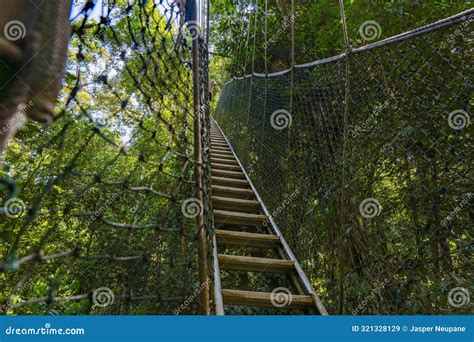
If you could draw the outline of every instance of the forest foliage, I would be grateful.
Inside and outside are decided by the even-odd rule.
[[[192,72],[190,66],[190,41],[179,35],[177,6],[120,0],[111,2],[97,1],[92,7],[74,7],[71,15],[73,29],[63,87],[58,103],[57,116],[51,128],[28,121],[9,144],[2,173],[1,199],[9,213],[2,215],[0,223],[0,300],[4,314],[45,314],[49,312],[65,314],[170,314],[196,285],[194,220],[182,216],[181,203],[193,194],[193,149]],[[97,305],[97,299],[109,300],[108,305]],[[103,294],[96,289],[108,289]]]
[[[472,202],[464,200],[472,193],[472,133],[448,127],[446,117],[452,109],[471,110],[468,104],[471,94],[468,35],[455,36],[455,42],[445,48],[435,49],[454,29],[352,59],[350,67],[353,98],[348,122],[342,122],[346,65],[340,62],[296,74],[291,133],[271,130],[268,123],[273,110],[290,106],[289,75],[266,82],[262,78],[224,84],[234,77],[256,72],[277,72],[291,67],[291,0],[268,0],[267,32],[270,45],[264,41],[264,0],[211,0],[211,84],[216,118],[225,130],[270,210],[278,209],[288,196],[296,197],[276,220],[330,313],[465,313],[446,304],[449,289],[462,286],[474,293],[472,270]],[[195,224],[182,214],[182,202],[194,194],[192,77],[189,40],[181,37],[176,25],[179,10],[162,2],[116,0],[102,10],[84,9],[74,20],[68,63],[55,122],[50,128],[28,121],[10,142],[1,174],[0,200],[20,199],[20,211],[11,216],[0,215],[0,304],[3,314],[170,314],[197,289]],[[471,1],[430,0],[379,1],[345,0],[350,42],[355,48],[364,44],[358,28],[367,20],[377,21],[382,29],[377,41],[468,9]],[[295,64],[302,64],[344,52],[338,0],[295,0]],[[358,207],[362,199],[375,196],[383,206],[380,215],[369,221],[359,215]],[[107,287],[115,298],[106,308],[94,304],[94,290]],[[344,129],[358,133],[344,145]],[[190,304],[183,313],[196,313],[196,303]],[[361,311],[357,306],[370,297]],[[358,129],[366,124],[374,130]]]

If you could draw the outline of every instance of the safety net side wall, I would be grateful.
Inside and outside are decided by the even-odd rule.
[[[457,286],[474,289],[468,255],[473,225],[472,188],[468,183],[469,166],[472,162],[472,129],[469,125],[470,98],[472,89],[472,71],[469,65],[469,20],[428,33],[321,64],[296,68],[285,74],[265,77],[261,75],[233,80],[223,88],[214,116],[228,137],[266,205],[329,311],[357,314],[401,314],[462,313],[469,308],[456,308],[447,303],[447,291]],[[345,99],[349,107],[345,113]]]
[[[174,1],[117,1],[75,2],[71,15],[73,33],[70,41],[65,79],[54,124],[47,128],[29,120],[10,142],[2,172],[0,231],[0,314],[191,314],[199,312],[196,296],[189,297],[199,287],[197,276],[195,219],[203,204],[195,201],[196,185],[194,179],[193,76],[191,58],[191,41],[196,38],[183,24],[185,11]],[[34,103],[24,105],[17,115],[25,114]]]

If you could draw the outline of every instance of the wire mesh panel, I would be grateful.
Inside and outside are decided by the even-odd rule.
[[[286,72],[269,75],[256,74],[232,81],[224,87],[214,115],[233,145],[257,189],[329,312],[360,314],[398,314],[463,313],[470,308],[448,304],[448,291],[459,286],[472,289],[472,261],[468,258],[472,243],[472,186],[469,175],[472,158],[472,129],[469,125],[472,72],[469,65],[471,11],[454,20],[406,37],[330,59],[294,68]],[[349,110],[345,116],[345,102]]]
[[[61,92],[54,124],[46,128],[35,122],[27,122],[10,143],[5,155],[5,163],[2,173],[0,198],[3,208],[0,215],[0,297],[3,314],[164,314],[197,313],[196,292],[201,290],[197,283],[195,218],[204,206],[195,200],[193,129],[194,115],[192,85],[191,41],[197,37],[184,24],[186,9],[178,1],[74,1],[70,18],[73,31],[69,46],[64,86]]]

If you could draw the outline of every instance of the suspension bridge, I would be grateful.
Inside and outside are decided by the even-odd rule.
[[[19,1],[0,17],[0,84],[0,152],[2,156],[0,224],[0,302],[2,314],[203,314],[207,315],[258,314],[416,313],[442,310],[442,299],[429,297],[429,284],[453,284],[440,274],[456,274],[469,279],[469,251],[472,211],[464,210],[469,193],[468,163],[472,158],[469,106],[472,91],[469,38],[472,9],[370,44],[352,47],[343,0],[339,4],[339,22],[345,49],[340,54],[299,65],[296,61],[295,19],[289,21],[290,61],[287,69],[272,71],[269,64],[269,1],[252,1],[240,15],[243,40],[236,42],[236,51],[244,51],[245,60],[232,59],[233,78],[223,85],[212,113],[209,67],[210,61],[210,4],[205,1],[104,1],[64,2],[60,10],[47,2]],[[288,18],[296,18],[295,1],[291,1]],[[263,41],[263,51],[257,51],[258,40]]]

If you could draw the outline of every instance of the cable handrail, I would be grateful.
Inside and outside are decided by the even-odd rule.
[[[474,18],[474,8],[470,9],[437,21],[412,30],[407,31],[387,38],[377,42],[353,49],[348,52],[351,54],[357,54],[362,53],[388,45],[403,41],[411,38],[430,33],[437,30],[465,21],[471,22]],[[270,73],[252,73],[239,77],[235,77],[226,83],[226,85],[236,80],[241,80],[252,77],[263,78],[269,78],[281,76],[291,72],[294,69],[299,69],[310,68],[319,65],[335,62],[341,60],[346,56],[346,52],[337,55],[302,64],[295,65],[295,66],[281,71]]]

